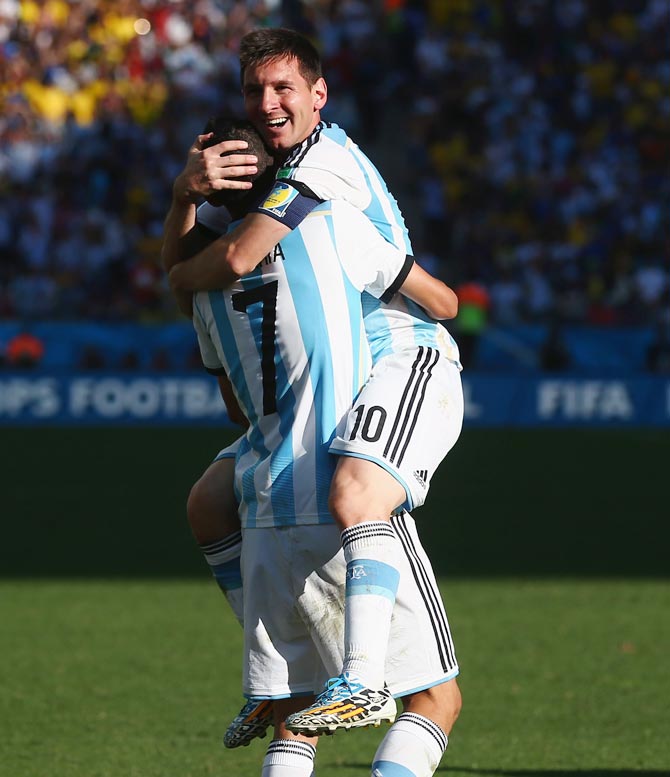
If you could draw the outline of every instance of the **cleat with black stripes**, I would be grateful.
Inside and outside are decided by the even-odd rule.
[[[223,742],[224,746],[230,749],[249,745],[253,739],[264,737],[268,728],[273,722],[273,701],[268,699],[262,700],[249,700],[230,724],[224,735]]]
[[[348,730],[354,728],[377,727],[383,722],[393,723],[396,716],[396,703],[388,689],[375,690],[367,688],[345,674],[329,680],[325,689],[311,706],[287,717],[285,724],[290,731],[297,734],[312,735],[331,734],[340,729]]]

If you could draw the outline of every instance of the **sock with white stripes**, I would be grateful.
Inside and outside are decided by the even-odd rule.
[[[381,689],[384,685],[384,671],[392,614],[400,575],[398,571],[402,550],[398,537],[390,524],[384,521],[370,521],[357,524],[343,531],[341,537],[344,556],[347,563],[345,597],[345,654],[343,670],[368,688]]]
[[[314,761],[317,749],[309,743],[300,740],[292,739],[290,740],[273,740],[269,744],[262,767],[262,777],[313,777],[314,771]]]
[[[242,545],[242,539],[241,530],[218,541],[199,545],[216,581],[226,597],[239,623],[243,625],[243,596],[240,560]]]
[[[439,726],[426,717],[413,713],[404,713],[399,716],[382,741],[375,754],[372,769],[372,777],[432,777],[438,766],[448,743],[448,738]]]

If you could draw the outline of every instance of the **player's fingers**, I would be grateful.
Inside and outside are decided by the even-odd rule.
[[[205,133],[197,136],[196,140],[192,147],[192,151],[202,151],[203,143],[209,139],[213,136],[212,132],[208,133]]]
[[[226,178],[237,178],[249,175],[253,175],[257,172],[257,168],[255,164],[249,163],[244,165],[227,166],[220,169],[220,176]]]
[[[253,185],[251,182],[238,180],[233,178],[227,179],[220,179],[212,184],[212,188],[217,191],[226,190],[239,190],[250,189]]]
[[[231,154],[219,157],[218,164],[223,168],[232,168],[242,166],[255,166],[257,163],[257,157],[254,155]]]
[[[216,153],[220,155],[233,153],[239,151],[244,151],[248,146],[248,142],[241,140],[227,140],[211,146],[211,149]]]

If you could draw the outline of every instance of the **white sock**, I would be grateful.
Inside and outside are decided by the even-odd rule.
[[[341,537],[347,567],[345,599],[345,654],[343,670],[369,688],[380,689],[384,686],[384,670],[392,615],[399,579],[398,571],[402,550],[398,537],[390,524],[384,521],[370,521],[357,524],[343,531]]]
[[[407,777],[432,777],[438,766],[448,743],[448,738],[439,726],[426,717],[413,713],[403,713],[397,719],[382,741],[375,754],[372,769],[372,777],[393,777],[399,773]]]
[[[314,771],[314,761],[316,753],[316,747],[306,742],[295,739],[289,740],[273,740],[269,744],[262,767],[262,777],[313,777]]]
[[[222,591],[226,597],[239,623],[243,625],[243,602],[242,581],[240,563],[242,544],[242,536],[240,530],[218,541],[199,545],[201,549],[213,575]]]

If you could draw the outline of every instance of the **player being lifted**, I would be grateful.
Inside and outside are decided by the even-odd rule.
[[[400,542],[388,519],[398,508],[422,505],[433,473],[460,433],[463,411],[457,347],[447,331],[427,314],[442,319],[455,315],[455,297],[446,308],[424,310],[411,301],[409,287],[385,304],[368,297],[364,299],[365,321],[374,361],[373,372],[351,415],[344,433],[333,444],[333,452],[341,454],[330,494],[330,509],[341,530],[347,569],[345,643],[343,670],[311,708],[290,717],[287,724],[292,730],[317,733],[394,718],[396,705],[384,687],[384,670],[389,628],[395,595]],[[281,164],[274,191],[265,208],[246,217],[239,227],[185,263],[177,264],[166,255],[173,288],[189,290],[224,287],[255,266],[297,222],[290,220],[313,207],[314,200],[345,199],[360,208],[389,242],[411,255],[407,232],[396,203],[373,165],[338,127],[321,122],[319,112],[328,98],[318,56],[311,43],[289,30],[259,30],[246,35],[239,49],[246,111]],[[197,196],[228,188],[246,188],[236,177],[253,171],[252,159],[241,154],[220,158],[221,153],[241,150],[241,144],[219,144],[204,150],[202,135],[192,147],[186,168],[176,182],[172,209],[165,230],[178,223],[181,229],[194,218]],[[435,700],[447,719],[460,702],[455,682],[444,683],[444,698]],[[356,719],[344,718],[339,712],[350,703],[361,709]],[[417,282],[425,291],[433,279],[417,271]],[[370,694],[386,702],[367,710]],[[360,584],[366,579],[376,581],[374,586]]]

